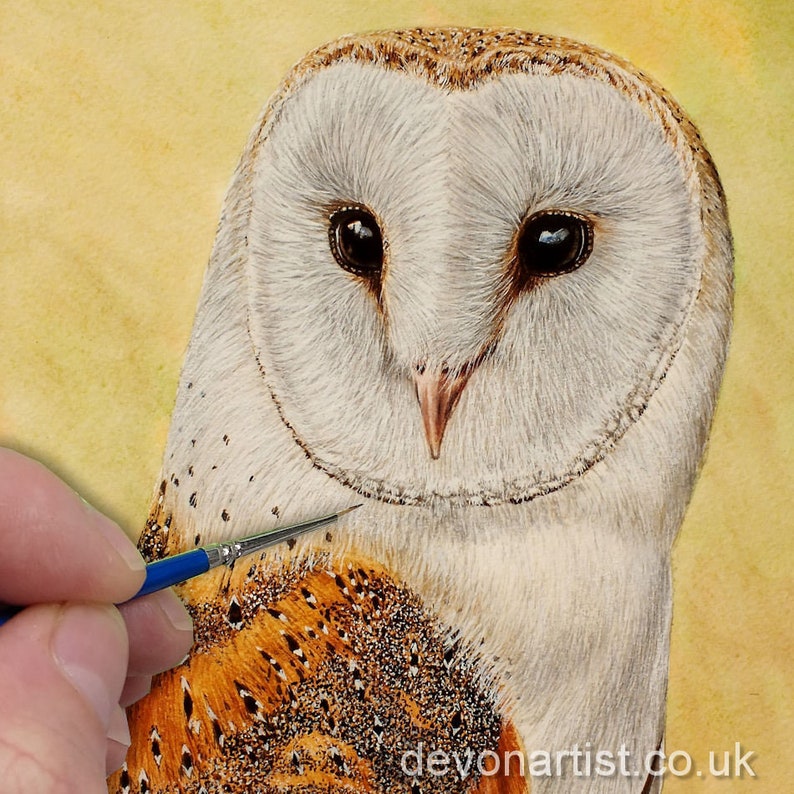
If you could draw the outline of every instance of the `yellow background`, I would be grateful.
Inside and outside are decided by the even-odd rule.
[[[675,601],[667,748],[686,750],[704,764],[709,749],[752,749],[757,780],[667,779],[666,792],[789,792],[794,728],[792,614],[794,422],[792,331],[792,115],[794,111],[791,69],[794,14],[790,0],[660,0],[646,3],[611,0],[524,0],[520,2],[306,2],[194,1],[25,2],[0,7],[0,296],[0,441],[40,457],[134,535],[141,529],[159,465],[180,366],[225,187],[257,113],[285,71],[308,49],[345,32],[420,25],[505,25],[578,38],[621,54],[661,81],[693,116],[714,156],[726,188],[735,236],[737,262],[735,335],[707,462],[675,552]]]

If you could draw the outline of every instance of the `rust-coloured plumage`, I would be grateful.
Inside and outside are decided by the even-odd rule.
[[[359,560],[333,561],[328,552],[318,552],[312,560],[281,561],[263,556],[241,561],[231,570],[218,569],[180,588],[195,619],[196,642],[190,659],[180,667],[158,677],[149,696],[129,709],[132,744],[125,767],[111,779],[110,790],[130,794],[199,794],[203,792],[403,792],[410,793],[442,789],[447,792],[526,792],[529,787],[516,766],[509,776],[480,774],[474,760],[486,752],[504,753],[520,749],[516,733],[502,715],[493,690],[479,675],[475,655],[459,645],[409,590],[376,563]],[[167,553],[176,528],[156,510],[140,545],[152,556]],[[451,762],[442,780],[414,774],[430,752],[444,752]]]

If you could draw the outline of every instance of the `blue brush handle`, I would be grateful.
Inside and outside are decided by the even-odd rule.
[[[20,606],[14,606],[2,605],[0,608],[0,627],[4,624],[20,611],[25,608]]]
[[[199,548],[150,563],[146,567],[146,577],[142,586],[132,599],[155,592],[189,579],[208,571],[210,567],[210,560],[204,549]]]
[[[208,571],[210,567],[210,560],[204,549],[200,548],[150,563],[146,567],[146,578],[141,588],[130,600],[161,590],[178,583],[192,578]],[[25,607],[14,606],[0,605],[0,627]]]
[[[246,555],[260,552],[269,547],[335,522],[342,516],[362,506],[356,505],[338,512],[300,523],[263,532],[232,541],[215,543],[147,564],[145,581],[140,589],[131,600],[191,579],[221,565],[232,566],[237,559]],[[0,604],[0,627],[25,607]]]

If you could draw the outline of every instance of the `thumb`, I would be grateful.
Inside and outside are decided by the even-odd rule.
[[[128,643],[125,625],[117,609],[109,605],[75,603],[63,605],[44,605],[29,607],[0,628],[0,778],[3,792],[10,794],[58,794],[78,791],[82,794],[106,794],[106,756],[118,767],[129,742],[126,722],[118,703],[127,671]]]

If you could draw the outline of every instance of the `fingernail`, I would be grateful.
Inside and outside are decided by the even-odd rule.
[[[84,499],[80,498],[95,526],[98,530],[129,567],[132,571],[141,571],[145,569],[145,562],[135,546],[119,525],[97,510]]]
[[[189,612],[174,591],[169,589],[162,591],[158,594],[157,602],[159,607],[166,616],[174,628],[179,631],[193,631],[193,622]]]
[[[128,678],[125,684],[120,697],[120,705],[127,707],[147,696],[151,692],[152,680],[152,676],[136,676]]]
[[[107,733],[106,764],[106,774],[110,775],[123,764],[131,742],[129,728],[125,712],[122,708],[116,707],[111,716]]]
[[[128,722],[125,711],[118,705],[111,714],[109,725],[107,733],[107,738],[120,744],[129,747],[131,740]]]
[[[111,614],[115,609],[98,605],[77,604],[64,607],[54,635],[52,649],[55,660],[66,677],[74,687],[92,706],[103,726],[108,726],[117,701],[110,691],[110,684],[102,675],[96,663],[95,652],[91,639],[97,637],[97,619],[102,612],[106,612],[108,620],[121,621],[120,617],[114,618]]]

